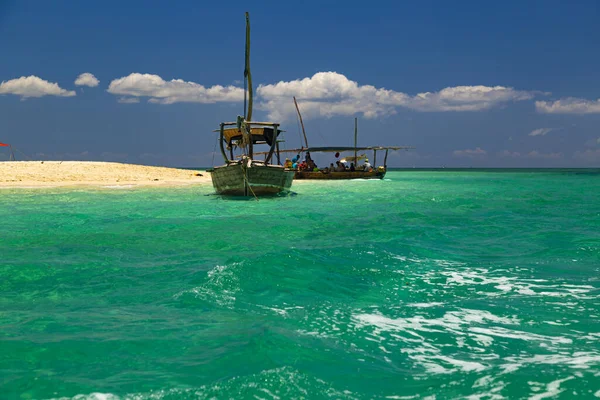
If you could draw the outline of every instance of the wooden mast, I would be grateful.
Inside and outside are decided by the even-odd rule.
[[[248,106],[247,113],[245,116],[245,122],[250,122],[252,118],[253,95],[252,80],[250,68],[250,26],[249,13],[247,12],[245,13],[246,21],[246,32],[245,55],[245,67],[244,72],[245,84],[247,81],[248,93]],[[248,155],[252,160],[253,156],[253,141],[252,137],[251,128],[249,125],[245,125],[246,132],[242,133],[248,138]]]
[[[246,121],[251,121],[252,117],[253,93],[252,80],[250,68],[250,28],[249,13],[247,12],[245,13],[246,19],[246,34],[245,57],[245,65],[244,76],[247,81],[248,85],[248,110],[246,116]]]
[[[296,109],[299,117],[302,129],[303,135],[305,140],[306,148],[308,148],[309,147],[306,136],[302,118],[295,96],[293,98]]]
[[[356,169],[357,163],[357,124],[357,118],[355,118],[355,123],[354,142],[354,163]]]

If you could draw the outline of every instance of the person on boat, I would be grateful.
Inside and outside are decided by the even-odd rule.
[[[334,164],[332,163],[330,163],[329,170],[330,172],[334,172],[335,170]]]
[[[355,168],[354,163],[351,163],[350,166],[350,171],[353,172],[355,171]]]
[[[286,158],[284,165],[285,168],[291,169],[293,166],[293,165],[292,161],[288,158]]]
[[[336,172],[343,172],[345,171],[345,167],[343,163],[338,160],[336,163],[337,163]]]
[[[365,159],[365,162],[363,166],[364,171],[369,172],[373,171],[372,170],[372,167],[368,159]]]

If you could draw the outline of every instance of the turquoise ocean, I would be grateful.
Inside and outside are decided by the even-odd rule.
[[[294,182],[292,195],[256,201],[225,199],[213,194],[213,186],[166,188],[0,189],[0,399],[364,399],[497,399],[600,398],[600,170],[439,171],[391,171],[382,181]]]

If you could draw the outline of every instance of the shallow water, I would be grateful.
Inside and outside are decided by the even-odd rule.
[[[552,171],[534,172],[470,171],[393,171],[382,181],[294,182],[294,195],[270,199],[229,201],[213,194],[212,187],[125,189],[3,189],[0,193],[0,398],[130,399],[279,398],[485,398],[600,398],[600,173],[596,171]]]

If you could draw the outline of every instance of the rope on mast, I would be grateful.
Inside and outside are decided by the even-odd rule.
[[[307,139],[303,122],[301,114],[295,96],[293,98],[294,102],[302,128],[303,135],[304,135],[305,142],[307,149],[309,146],[307,140]]]

